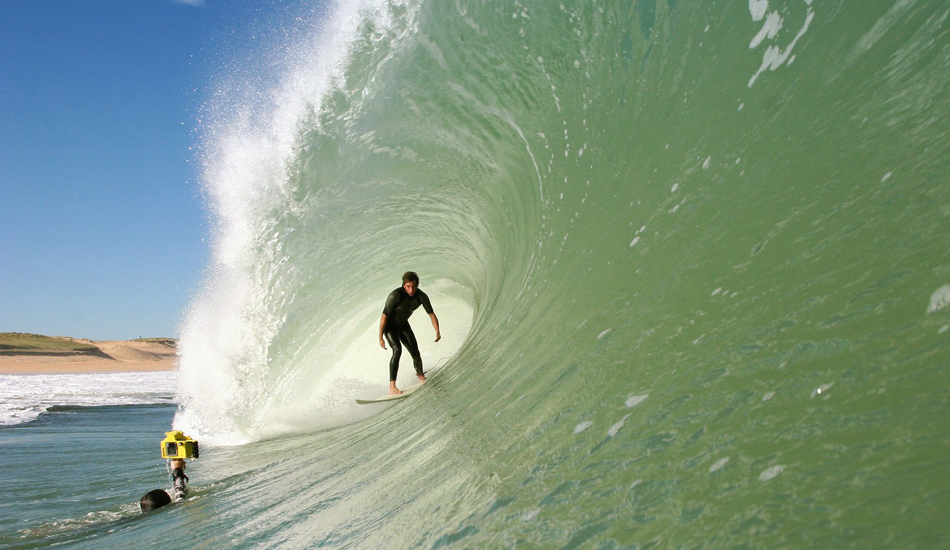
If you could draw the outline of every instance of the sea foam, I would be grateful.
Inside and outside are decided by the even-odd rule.
[[[0,375],[0,426],[10,426],[33,421],[52,407],[62,406],[83,407],[158,404],[172,404],[174,398],[177,373],[173,371],[155,372],[59,374],[22,374]]]

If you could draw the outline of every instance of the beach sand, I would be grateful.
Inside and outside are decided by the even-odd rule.
[[[147,341],[95,341],[81,340],[81,342],[90,344],[99,348],[100,353],[95,355],[24,353],[0,354],[0,374],[27,374],[121,372],[165,371],[176,369],[177,364],[177,351],[174,345],[167,342]]]

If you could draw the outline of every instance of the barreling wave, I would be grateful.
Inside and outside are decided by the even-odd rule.
[[[257,501],[236,504],[238,517],[255,517],[253,537],[263,546],[304,547],[316,539],[331,547],[541,547],[545,548],[748,547],[921,547],[944,538],[947,394],[944,382],[950,332],[947,185],[950,74],[947,8],[937,0],[870,1],[764,0],[718,4],[688,0],[475,2],[411,0],[340,5],[331,12],[301,13],[271,61],[224,80],[205,129],[205,185],[217,226],[207,287],[194,302],[183,326],[179,426],[217,443],[244,443],[347,426],[277,443],[279,460]],[[416,327],[428,366],[448,356],[430,389],[384,412],[354,405],[352,398],[385,391],[387,354],[375,342],[383,299],[409,268],[418,272],[442,322],[444,341],[434,344],[427,321]],[[228,540],[252,534],[242,526],[226,528]],[[399,491],[411,479],[426,489]]]

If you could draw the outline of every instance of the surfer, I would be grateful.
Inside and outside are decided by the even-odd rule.
[[[421,382],[425,382],[422,359],[416,340],[408,320],[411,315],[421,305],[429,316],[435,331],[435,343],[441,339],[438,319],[426,294],[419,289],[419,278],[415,272],[409,271],[402,275],[403,285],[391,292],[387,298],[381,318],[379,330],[379,345],[386,350],[386,339],[392,349],[392,357],[390,361],[390,394],[397,395],[403,392],[396,387],[396,378],[403,346],[405,346],[412,358],[416,374]]]

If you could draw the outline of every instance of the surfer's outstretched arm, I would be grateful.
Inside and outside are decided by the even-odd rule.
[[[387,318],[386,314],[382,314],[380,322],[379,331],[379,344],[385,351],[386,347],[384,337],[383,337],[386,324]]]
[[[429,314],[430,318],[436,334],[435,342],[440,341],[441,337],[439,323],[438,318],[434,312]]]

